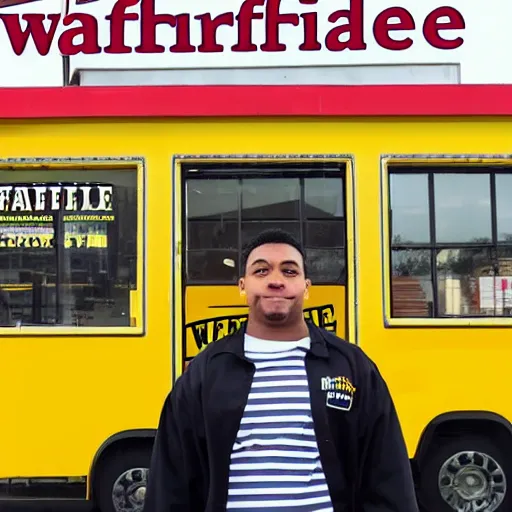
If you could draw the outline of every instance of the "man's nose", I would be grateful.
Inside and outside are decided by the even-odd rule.
[[[276,279],[273,279],[268,282],[268,287],[271,289],[281,289],[284,287],[284,283]]]

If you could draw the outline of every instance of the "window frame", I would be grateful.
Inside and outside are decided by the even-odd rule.
[[[310,164],[332,163],[345,165],[344,204],[345,215],[346,267],[346,315],[348,328],[347,339],[353,343],[358,344],[358,307],[357,303],[358,269],[356,258],[358,247],[355,235],[356,230],[355,225],[357,217],[355,167],[355,157],[350,154],[223,154],[196,155],[178,154],[172,157],[171,171],[173,176],[172,185],[172,202],[171,213],[173,221],[172,232],[172,255],[171,264],[175,271],[171,276],[171,302],[174,306],[171,310],[171,339],[183,341],[175,343],[172,355],[173,381],[183,373],[183,357],[185,352],[183,330],[186,323],[185,312],[185,291],[186,285],[184,258],[186,257],[185,237],[186,223],[185,209],[186,193],[186,184],[184,168],[194,164],[201,166],[207,164],[216,165],[237,163],[242,165],[253,164],[277,164],[281,163]],[[215,286],[214,282],[208,285]]]
[[[344,225],[344,250],[347,259],[348,233],[348,226],[346,198],[347,194],[347,181],[348,165],[346,160],[328,157],[324,159],[300,158],[272,159],[256,157],[250,160],[239,161],[235,158],[227,160],[223,158],[212,161],[192,161],[188,159],[180,163],[183,174],[183,182],[181,186],[185,209],[187,192],[186,185],[189,180],[194,179],[191,175],[190,164],[198,164],[198,179],[204,179],[205,173],[209,173],[208,165],[212,165],[211,173],[217,178],[244,180],[244,174],[250,174],[249,179],[263,179],[273,171],[280,175],[269,179],[286,179],[282,174],[289,174],[292,178],[300,181],[299,189],[300,207],[299,217],[295,219],[252,219],[244,220],[240,203],[238,206],[238,216],[233,219],[237,224],[239,243],[241,243],[241,226],[245,223],[261,224],[278,222],[285,224],[300,223],[302,235],[307,236],[307,225],[308,221],[317,222],[323,220],[315,218],[309,219],[304,218],[305,201],[305,182],[308,178],[314,178],[316,173],[321,174],[326,171],[317,166],[324,163],[343,166],[343,176],[341,181],[343,198],[343,217],[334,219],[334,222],[342,221]],[[234,281],[220,280],[202,280],[198,279],[188,280],[183,272],[183,279],[190,286],[236,286],[238,277]],[[182,270],[186,273],[186,260],[188,251],[187,242],[187,235],[189,223],[185,210],[182,211],[183,224],[183,231],[182,240],[184,261]],[[331,281],[313,282],[314,286],[347,286],[348,280],[348,275],[344,282],[335,282]],[[300,166],[312,165],[310,170],[293,169],[287,168],[290,164]],[[282,169],[269,170],[266,166],[277,166],[284,165]],[[260,166],[264,168],[265,173],[260,176],[256,176]],[[237,268],[240,268],[242,254],[238,253]],[[323,249],[316,247],[310,247],[302,240],[304,247],[308,249]],[[242,165],[240,169],[230,169],[231,165],[238,164]],[[240,247],[234,249],[217,249],[221,251],[239,251]],[[348,274],[348,261],[345,261],[345,274]],[[328,247],[327,249],[335,250],[335,247]],[[250,164],[257,165],[251,169]]]
[[[456,318],[450,317],[420,317],[408,318],[392,316],[392,269],[391,216],[390,175],[400,173],[400,167],[404,167],[404,174],[412,174],[411,165],[421,167],[417,174],[430,173],[435,174],[437,170],[448,172],[462,172],[462,166],[467,174],[473,165],[475,174],[489,173],[493,175],[493,167],[498,168],[505,166],[509,168],[512,175],[512,155],[464,154],[455,155],[403,154],[381,155],[380,164],[380,194],[382,285],[382,304],[385,327],[457,327],[461,328],[474,327],[512,327],[512,317],[465,316]],[[490,244],[452,243],[438,243],[432,246],[432,232],[428,243],[416,244],[419,248],[440,246],[444,248],[454,248],[461,247],[466,248],[493,247],[496,233],[496,203],[492,204],[492,199],[495,192],[491,186],[490,190],[492,227],[492,235]],[[429,220],[430,226],[436,220],[429,210]],[[428,205],[431,209],[430,194],[435,192],[427,190],[429,197]],[[434,187],[428,180],[429,189]],[[390,172],[390,166],[394,166],[393,173]],[[431,265],[437,265],[434,260]],[[498,248],[501,243],[497,242]]]
[[[146,164],[144,157],[83,157],[69,158],[37,157],[35,158],[0,158],[0,171],[9,170],[15,170],[21,173],[25,171],[38,171],[43,182],[45,172],[61,170],[80,171],[84,172],[96,170],[119,172],[135,171],[137,180],[137,238],[136,249],[137,289],[130,292],[130,318],[137,318],[137,326],[73,326],[59,325],[37,326],[0,326],[0,336],[28,337],[55,336],[140,336],[146,333],[146,272],[145,268],[146,252],[146,195],[145,176]]]

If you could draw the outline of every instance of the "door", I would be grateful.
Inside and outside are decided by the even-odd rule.
[[[304,314],[316,324],[336,333],[343,338],[348,338],[347,289],[347,210],[346,189],[347,162],[324,160],[316,161],[298,159],[284,162],[252,159],[246,162],[215,161],[182,163],[181,172],[183,187],[183,236],[182,240],[184,333],[183,345],[180,352],[182,368],[200,351],[209,344],[238,329],[247,318],[248,309],[238,290],[243,246],[262,231],[271,228],[280,228],[289,232],[302,242],[306,253],[309,278],[313,281],[309,296],[306,301]]]

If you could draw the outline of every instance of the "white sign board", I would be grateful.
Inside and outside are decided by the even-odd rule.
[[[69,70],[132,70],[146,70],[146,76],[155,70],[174,70],[174,76],[184,83],[198,71],[206,69],[222,82],[220,69],[238,71],[253,68],[251,82],[268,82],[265,77],[269,70],[290,69],[288,76],[282,75],[281,80],[293,82],[303,69],[308,71],[306,81],[317,83],[315,78],[333,72],[341,82],[362,69],[377,70],[377,80],[393,82],[393,73],[400,70],[414,74],[423,70],[425,81],[438,68],[456,70],[457,81],[464,83],[512,83],[512,71],[504,64],[512,43],[512,32],[508,25],[512,15],[512,2],[505,0],[449,0],[442,2],[435,0],[270,0],[136,0],[0,0],[0,86],[19,86],[24,87],[62,85],[66,75],[63,56],[69,57]]]

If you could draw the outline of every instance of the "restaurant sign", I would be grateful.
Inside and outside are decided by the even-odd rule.
[[[507,24],[512,15],[512,4],[506,0],[490,0],[484,5],[476,0],[422,0],[287,0],[173,0],[0,0],[0,61],[3,65],[0,86],[28,86],[62,85],[64,67],[73,70],[177,70],[238,69],[259,68],[263,71],[290,66],[294,68],[356,66],[457,66],[461,82],[512,82],[512,72],[502,64],[512,37]]]

